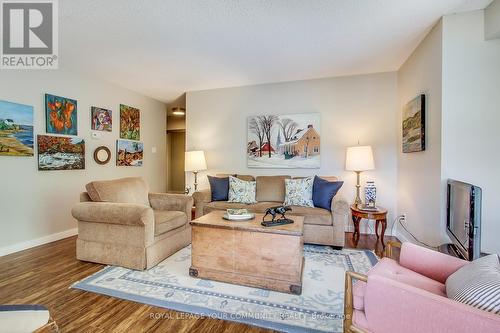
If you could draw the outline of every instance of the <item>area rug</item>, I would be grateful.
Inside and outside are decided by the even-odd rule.
[[[344,274],[347,269],[365,274],[378,260],[373,252],[356,250],[335,250],[327,246],[304,245],[305,264],[303,275],[303,287],[301,296],[195,278],[188,276],[191,251],[190,245],[179,251],[148,271],[137,271],[119,267],[109,266],[72,286],[74,288],[137,302],[198,315],[240,322],[276,330],[288,332],[342,332],[343,322]]]

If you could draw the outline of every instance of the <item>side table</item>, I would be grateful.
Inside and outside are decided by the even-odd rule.
[[[384,241],[384,236],[387,225],[387,210],[377,206],[378,211],[370,211],[361,209],[354,205],[351,205],[351,209],[352,219],[354,224],[355,230],[353,235],[353,239],[354,239],[356,243],[359,238],[359,224],[361,219],[376,220],[375,231],[377,238],[379,238],[378,231],[379,223],[382,227],[380,238],[383,246],[385,246]]]

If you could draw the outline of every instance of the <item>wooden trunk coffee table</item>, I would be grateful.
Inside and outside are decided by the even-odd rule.
[[[295,223],[281,226],[269,227],[261,226],[263,214],[255,214],[254,220],[242,221],[227,221],[222,218],[224,211],[214,211],[195,220],[191,221],[192,231],[192,250],[191,267],[189,271],[190,276],[255,287],[295,294],[301,294],[302,288],[303,253],[303,216],[291,216]]]

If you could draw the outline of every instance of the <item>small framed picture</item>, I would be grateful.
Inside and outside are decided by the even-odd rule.
[[[403,153],[407,153],[423,151],[425,150],[425,118],[426,108],[425,110],[426,97],[423,93],[406,104],[403,110],[402,129],[402,147]]]

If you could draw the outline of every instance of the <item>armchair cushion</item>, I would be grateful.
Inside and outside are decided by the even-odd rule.
[[[92,202],[82,202],[75,205],[71,210],[73,217],[79,221],[90,222],[115,224],[128,225],[144,226],[150,223],[152,225],[154,222],[154,217],[153,210],[148,206],[138,204],[126,203],[93,202]]]
[[[149,201],[153,209],[157,210],[180,211],[185,213],[188,217],[188,221],[190,221],[191,215],[191,210],[193,206],[193,197],[182,194],[158,193],[149,193]]]
[[[188,220],[186,214],[180,211],[168,211],[154,210],[155,228],[155,236],[162,234],[182,226],[186,224]]]
[[[401,247],[400,260],[400,265],[411,270],[419,273],[432,279],[440,282],[444,284],[448,276],[469,262],[464,260],[426,248],[408,242],[404,242]]]
[[[446,297],[446,292],[444,284],[429,278],[423,275],[408,269],[398,264],[395,260],[387,258],[383,258],[368,272],[368,276],[376,275],[385,277],[414,287],[420,289],[422,289],[437,295]]]
[[[131,203],[145,205],[149,206],[148,193],[149,192],[147,183],[141,177],[130,177],[128,178],[124,178],[106,181],[94,181],[87,184],[86,189],[91,200],[95,202]]]
[[[448,297],[455,300],[475,307],[487,311],[500,314],[500,266],[498,257],[495,253],[487,256],[477,259],[461,268],[454,273],[450,275],[446,281],[446,290]]]

